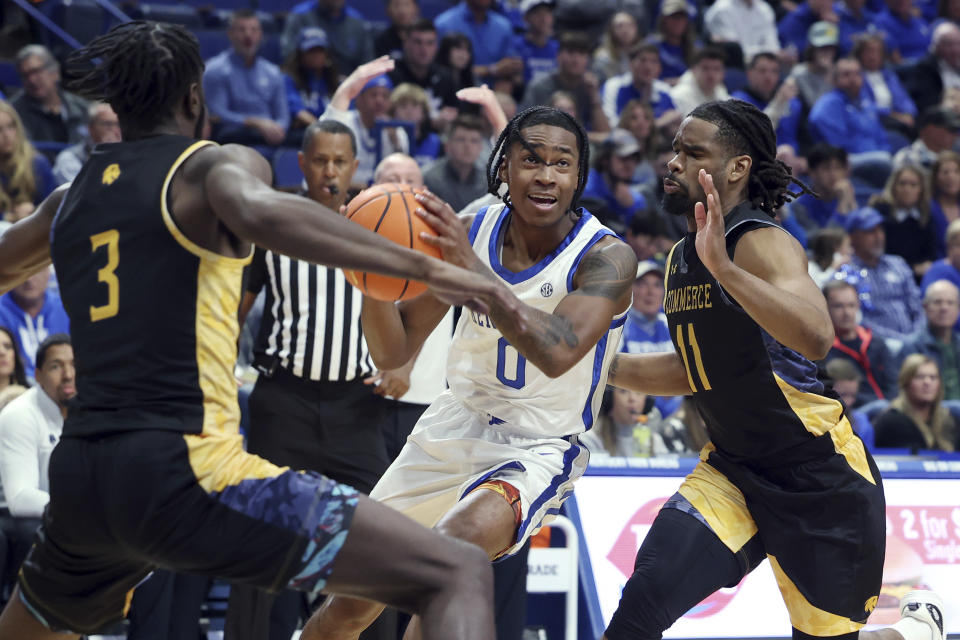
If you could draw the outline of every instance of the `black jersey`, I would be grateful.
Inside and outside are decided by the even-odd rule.
[[[79,436],[143,429],[165,429],[188,433],[237,430],[239,417],[233,373],[238,329],[237,315],[243,266],[250,260],[224,257],[194,244],[177,227],[168,209],[167,191],[175,171],[193,152],[211,143],[178,136],[164,135],[96,147],[66,194],[51,230],[51,250],[63,302],[70,319],[77,370],[77,393],[64,426],[64,436]]]
[[[695,248],[695,233],[689,233],[671,249],[666,266],[664,307],[672,339],[685,367],[695,403],[702,414],[714,447],[735,461],[766,457],[807,442],[831,430],[845,419],[841,402],[819,377],[817,365],[795,351],[779,343],[757,324],[719,284],[700,260]],[[778,226],[769,215],[744,203],[735,208],[725,218],[727,252],[732,260],[738,240],[746,233],[765,226]]]

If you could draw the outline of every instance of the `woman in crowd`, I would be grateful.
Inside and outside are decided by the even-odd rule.
[[[422,87],[409,83],[403,83],[394,88],[390,96],[389,116],[394,119],[412,123],[414,127],[414,139],[411,143],[410,155],[415,159],[420,166],[426,166],[440,156],[442,149],[441,140],[431,126],[429,97]]]
[[[648,100],[634,99],[627,103],[621,113],[619,122],[617,126],[631,132],[637,140],[641,148],[640,152],[641,158],[634,176],[633,183],[642,185],[657,182],[657,177],[655,168],[656,156],[660,137],[655,122],[653,109]]]
[[[817,231],[809,237],[809,247],[811,256],[808,262],[808,273],[820,289],[831,279],[838,268],[849,261],[852,254],[852,248],[849,237],[843,229],[838,227],[828,227]]]
[[[27,138],[21,119],[13,107],[7,102],[0,100],[0,217],[9,222],[14,222],[30,214],[40,202],[54,190],[55,184],[50,163],[45,156],[37,152]]]
[[[688,14],[689,6],[685,0],[664,0],[657,23],[657,31],[648,40],[658,46],[662,66],[660,79],[674,85],[687,69],[694,52],[701,44],[694,25]]]
[[[290,134],[288,138],[291,143],[298,146],[304,130],[322,114],[339,81],[334,61],[328,49],[328,40],[324,31],[316,26],[302,29],[297,47],[289,54],[283,66],[288,108],[290,113]]]
[[[917,278],[921,278],[938,256],[936,236],[929,209],[929,201],[926,175],[922,169],[907,165],[895,170],[889,177],[882,193],[872,197],[869,204],[878,210],[884,217],[884,229],[886,233],[886,253],[899,255],[912,267]]]
[[[942,404],[943,388],[937,363],[928,356],[920,354],[910,354],[904,361],[898,378],[899,394],[890,404],[889,408],[874,421],[875,433],[875,443],[878,448],[907,448],[914,452],[918,450],[937,450],[950,452],[958,449],[956,424],[948,409]]]
[[[641,34],[637,20],[630,13],[623,11],[618,11],[611,17],[600,44],[594,53],[593,71],[598,75],[601,82],[612,77],[629,71],[629,50],[641,40]]]
[[[863,78],[863,91],[865,96],[875,104],[884,126],[895,138],[894,148],[906,146],[909,142],[917,113],[916,105],[903,86],[894,70],[886,65],[886,56],[884,38],[880,33],[867,33],[856,37],[852,55],[861,63]]]
[[[460,32],[452,32],[444,35],[440,42],[436,59],[438,64],[447,68],[453,76],[455,89],[459,90],[463,88],[472,87],[476,84],[472,69],[473,65],[473,55],[472,44],[469,38]]]
[[[0,411],[10,401],[29,387],[25,372],[23,362],[20,356],[18,347],[11,330],[4,326],[0,326]]]
[[[593,428],[581,436],[580,442],[594,454],[606,454],[614,456],[637,457],[647,457],[671,453],[660,432],[663,420],[659,411],[654,405],[654,398],[634,391],[608,387],[605,393],[597,422]]]
[[[949,224],[960,217],[960,154],[953,151],[945,151],[940,153],[931,167],[931,197],[929,206],[931,219],[936,237],[937,255],[942,256],[945,252],[945,245],[946,231]]]

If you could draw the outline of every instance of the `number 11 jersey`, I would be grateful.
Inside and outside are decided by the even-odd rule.
[[[599,408],[609,366],[618,349],[626,312],[617,315],[608,330],[580,361],[559,377],[552,379],[526,360],[501,334],[488,316],[465,309],[459,320],[449,352],[447,376],[450,391],[472,410],[490,415],[490,425],[507,423],[511,432],[532,437],[559,437],[581,433],[593,426]],[[563,298],[573,290],[573,279],[584,255],[601,239],[615,234],[584,209],[572,228],[554,251],[533,266],[516,273],[504,267],[500,260],[503,237],[509,223],[510,210],[503,204],[482,208],[475,216],[469,235],[475,252],[522,302],[546,313],[552,313]]]
[[[77,370],[77,396],[71,402],[63,436],[87,436],[146,429],[171,430],[184,433],[236,433],[239,425],[236,384],[233,377],[238,329],[237,315],[243,268],[250,260],[229,258],[195,245],[182,233],[170,213],[168,189],[176,171],[193,153],[211,143],[173,135],[162,135],[129,142],[98,145],[68,190],[51,228],[51,251],[65,309],[69,315]]]

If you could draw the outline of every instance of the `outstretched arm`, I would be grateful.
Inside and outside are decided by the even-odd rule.
[[[733,261],[729,259],[726,249],[722,208],[712,177],[701,169],[699,178],[708,202],[695,204],[695,218],[697,226],[696,249],[704,264],[723,287],[763,329],[779,342],[811,360],[824,358],[833,343],[834,333],[824,297],[808,274],[806,256],[802,248],[792,236],[774,227],[764,228],[749,232],[739,241]]]
[[[55,216],[69,185],[63,185],[51,193],[30,216],[19,221],[0,235],[0,296],[23,282],[32,275],[51,264],[50,244],[50,230]]]
[[[620,388],[636,391],[650,395],[665,396],[690,395],[692,391],[687,372],[679,356],[675,351],[644,354],[617,354],[609,370],[607,383]]]

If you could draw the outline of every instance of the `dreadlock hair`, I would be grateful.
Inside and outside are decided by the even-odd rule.
[[[584,190],[589,168],[589,140],[585,130],[576,119],[565,112],[553,107],[539,105],[528,108],[514,116],[501,133],[489,158],[486,169],[488,192],[493,195],[500,196],[499,190],[503,182],[499,177],[500,169],[511,146],[515,143],[521,144],[535,156],[540,157],[529,145],[521,133],[523,129],[541,124],[559,127],[572,133],[577,137],[578,153],[578,177],[577,186],[570,207],[574,208]],[[505,204],[512,209],[513,205],[508,191],[501,197]]]
[[[143,21],[132,21],[115,26],[107,33],[94,39],[83,48],[72,52],[67,59],[64,77],[68,89],[88,99],[109,103],[117,114],[122,130],[148,131],[170,117],[178,102],[183,99],[193,82],[200,82],[204,68],[197,39],[182,26]]]
[[[793,176],[791,168],[776,157],[776,135],[770,119],[763,111],[744,101],[732,99],[705,103],[694,109],[688,116],[715,124],[718,128],[716,137],[727,149],[730,157],[737,155],[749,155],[753,160],[747,186],[747,197],[754,206],[773,216],[778,208],[805,193],[817,195]],[[795,193],[787,189],[792,183],[800,186],[800,191]]]

